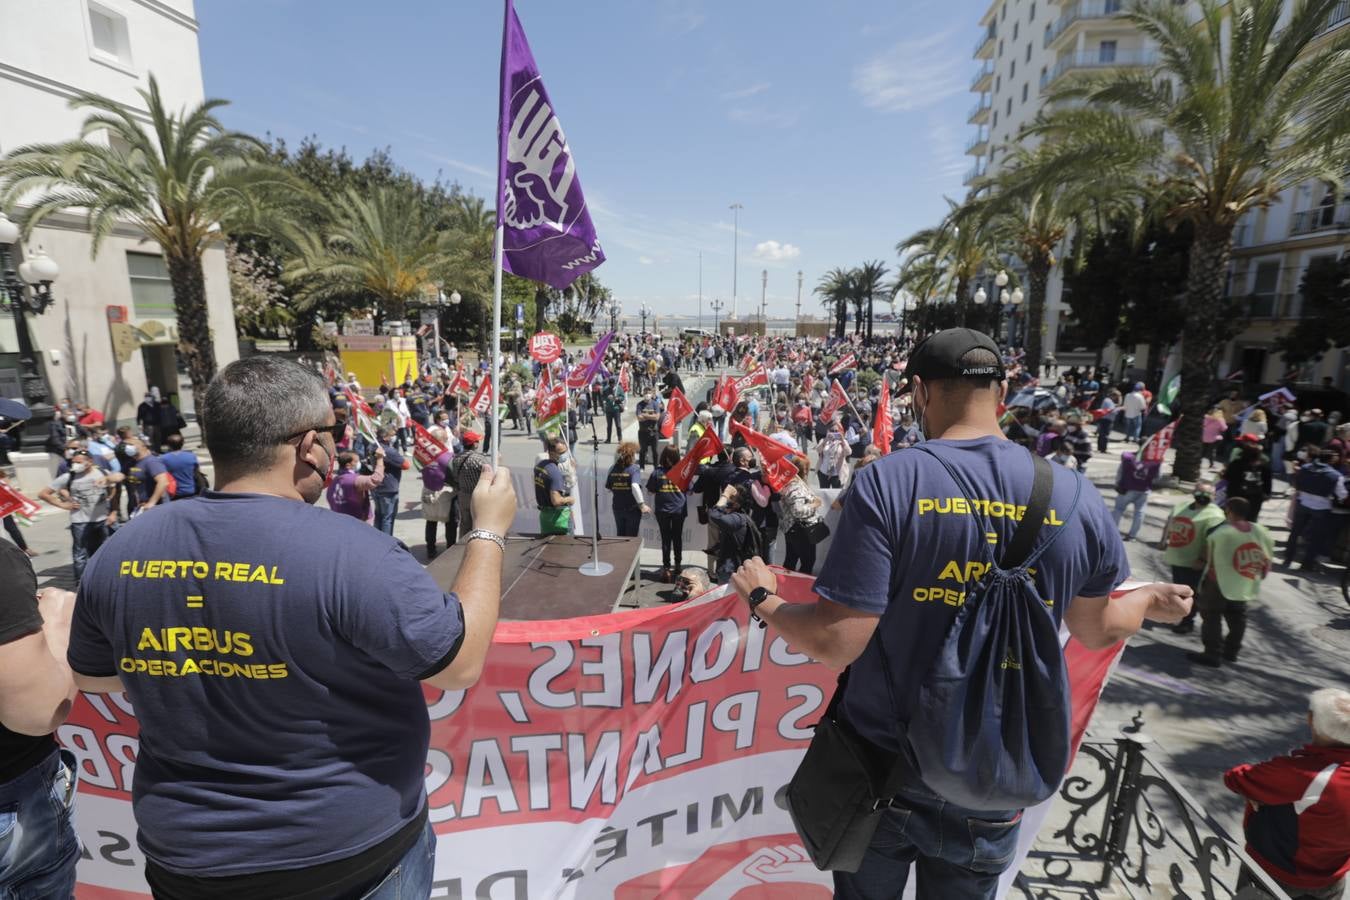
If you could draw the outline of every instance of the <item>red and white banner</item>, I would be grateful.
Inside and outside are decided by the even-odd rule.
[[[722,375],[718,380],[713,397],[713,404],[720,406],[728,413],[732,412],[739,398],[739,392],[736,387],[736,379],[729,375]]]
[[[567,405],[566,387],[563,382],[555,381],[549,374],[549,369],[545,367],[535,398],[536,417],[542,423],[561,415],[565,413]]]
[[[828,898],[829,875],[815,870],[802,848],[780,799],[835,685],[835,674],[795,651],[772,630],[747,625],[746,606],[724,586],[688,603],[561,621],[500,623],[480,684],[465,692],[426,691],[431,730],[426,777],[431,822],[438,836],[433,897]],[[131,788],[138,744],[136,721],[124,695],[83,695],[57,736],[76,756],[81,774],[75,823],[86,852],[77,869],[80,900],[130,900],[148,897],[131,808]],[[1065,647],[1072,689],[1074,738],[1080,740],[1120,647],[1091,652],[1072,641]],[[1004,880],[1011,883],[1050,802],[1026,812],[1021,847]],[[811,578],[780,574],[779,593],[795,602],[810,599]]]
[[[666,474],[667,479],[684,491],[688,491],[690,483],[700,464],[700,460],[710,458],[721,452],[724,446],[713,428],[708,428],[691,446],[687,453]]]
[[[556,335],[548,332],[539,332],[531,337],[528,350],[530,356],[539,362],[547,365],[553,363],[562,356],[563,346],[561,339]]]
[[[415,421],[410,420],[413,437],[413,455],[418,464],[422,466],[430,465],[449,449],[442,442],[438,440],[425,428]]]
[[[750,391],[766,387],[769,385],[767,369],[760,367],[736,379],[734,387],[737,398]]]
[[[462,393],[468,393],[471,387],[471,383],[465,374],[462,366],[457,366],[453,377],[447,389],[447,393],[458,395]]]
[[[891,449],[893,433],[893,426],[890,397],[889,382],[884,376],[881,381],[880,393],[877,404],[873,427],[872,443],[879,447],[883,454],[888,454]]]
[[[1142,450],[1141,459],[1145,462],[1163,462],[1167,451],[1171,447],[1176,427],[1182,416],[1178,418],[1149,437]]]
[[[850,351],[838,359],[835,363],[828,371],[828,376],[834,376],[844,371],[856,368],[856,354]]]

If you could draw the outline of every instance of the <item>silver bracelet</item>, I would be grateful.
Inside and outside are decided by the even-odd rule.
[[[485,540],[494,543],[504,554],[506,549],[505,541],[502,536],[485,529],[475,529],[466,535],[466,543],[476,540]]]

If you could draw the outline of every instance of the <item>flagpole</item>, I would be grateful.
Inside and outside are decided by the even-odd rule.
[[[491,374],[491,412],[493,452],[493,466],[494,470],[500,466],[501,441],[499,400],[500,396],[500,366],[501,358],[500,341],[502,298],[504,230],[503,224],[498,224],[495,233],[494,258],[493,317],[491,353],[492,367]]]

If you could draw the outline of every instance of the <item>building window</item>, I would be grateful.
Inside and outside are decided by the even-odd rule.
[[[1026,47],[1025,61],[1030,63],[1032,52],[1032,45],[1030,41]]]
[[[1015,79],[1016,67],[1016,63],[1014,59],[1010,64],[1010,80]]]
[[[1036,4],[1034,1],[1030,6],[1028,21],[1034,21],[1036,12]]]
[[[161,255],[127,252],[127,263],[134,311],[137,316],[143,318],[162,318],[175,316],[173,292],[166,263]]]
[[[1255,272],[1249,316],[1258,317],[1271,317],[1276,309],[1278,286],[1281,267],[1279,261],[1266,261],[1258,264]]]
[[[1043,38],[1043,45],[1048,45],[1050,38],[1053,25],[1053,22],[1048,22],[1044,29]]]
[[[132,63],[127,22],[125,17],[117,12],[94,2],[88,2],[89,35],[92,47],[91,54],[96,60],[112,62],[128,68]]]
[[[992,116],[992,124],[991,129],[997,127],[998,121],[998,115],[997,110],[994,110]]]
[[[996,94],[998,93],[1001,87],[1001,75],[996,76],[995,93]]]
[[[1101,41],[1099,47],[1099,62],[1104,63],[1114,62],[1116,58],[1117,41]]]
[[[1028,98],[1029,84],[1024,83],[1022,91],[1021,100],[1025,103]]]
[[[1011,114],[1011,110],[1012,98],[1008,97],[1006,103],[1006,114],[1009,115]]]
[[[1012,36],[1013,40],[1017,39],[1019,35],[1019,29],[1020,23],[1015,22]]]
[[[1005,2],[1001,9],[1001,19],[1006,21],[1007,7]]]
[[[997,54],[1000,59],[1003,54],[1003,41],[1000,39],[998,43],[998,49]]]

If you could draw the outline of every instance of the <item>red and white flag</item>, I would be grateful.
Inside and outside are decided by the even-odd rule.
[[[761,469],[764,479],[775,492],[781,492],[798,473],[796,466],[789,458],[782,458],[775,460],[765,457],[761,463]]]
[[[690,483],[698,468],[700,460],[714,456],[723,450],[722,442],[713,429],[709,428],[694,443],[684,457],[666,473],[666,479],[684,491],[688,491]]]
[[[888,454],[891,449],[893,433],[893,422],[890,399],[889,381],[883,376],[873,426],[872,443],[879,447],[883,454]]]
[[[846,393],[838,380],[832,380],[829,394],[822,406],[819,415],[819,419],[822,423],[829,424],[840,410],[849,405],[849,401]]]
[[[850,351],[838,359],[832,367],[828,371],[828,375],[833,376],[847,370],[856,369],[856,353]]]
[[[545,366],[541,381],[536,393],[535,401],[536,415],[541,425],[565,413],[567,400],[565,383],[553,379],[549,373],[549,368]]]
[[[0,518],[15,514],[30,519],[34,518],[40,511],[41,507],[36,503],[8,484],[0,483]]]
[[[751,448],[759,452],[763,459],[777,461],[798,454],[793,448],[774,440],[750,427],[732,419],[729,426],[732,432],[741,436]]]
[[[487,415],[491,405],[491,377],[484,377],[469,403],[469,408],[480,417]]]
[[[750,391],[767,387],[769,383],[767,369],[760,367],[736,379],[734,386],[737,398]]]
[[[434,463],[438,457],[447,452],[448,448],[436,438],[426,429],[414,420],[410,420],[413,436],[413,457],[420,466],[426,466]]]
[[[660,432],[662,437],[669,439],[674,435],[675,429],[684,418],[694,413],[694,409],[683,393],[678,387],[674,387],[666,404],[660,424]]]
[[[1167,450],[1171,447],[1176,426],[1182,417],[1178,418],[1149,437],[1141,452],[1141,459],[1145,462],[1163,462]]]
[[[463,370],[462,366],[457,366],[455,374],[450,383],[447,392],[456,395],[469,392],[471,388],[471,384]]]
[[[626,393],[630,392],[631,381],[630,368],[628,363],[623,363],[620,368],[618,379],[619,387]]]
[[[761,366],[752,352],[746,354],[739,367],[743,373],[750,373]]]

